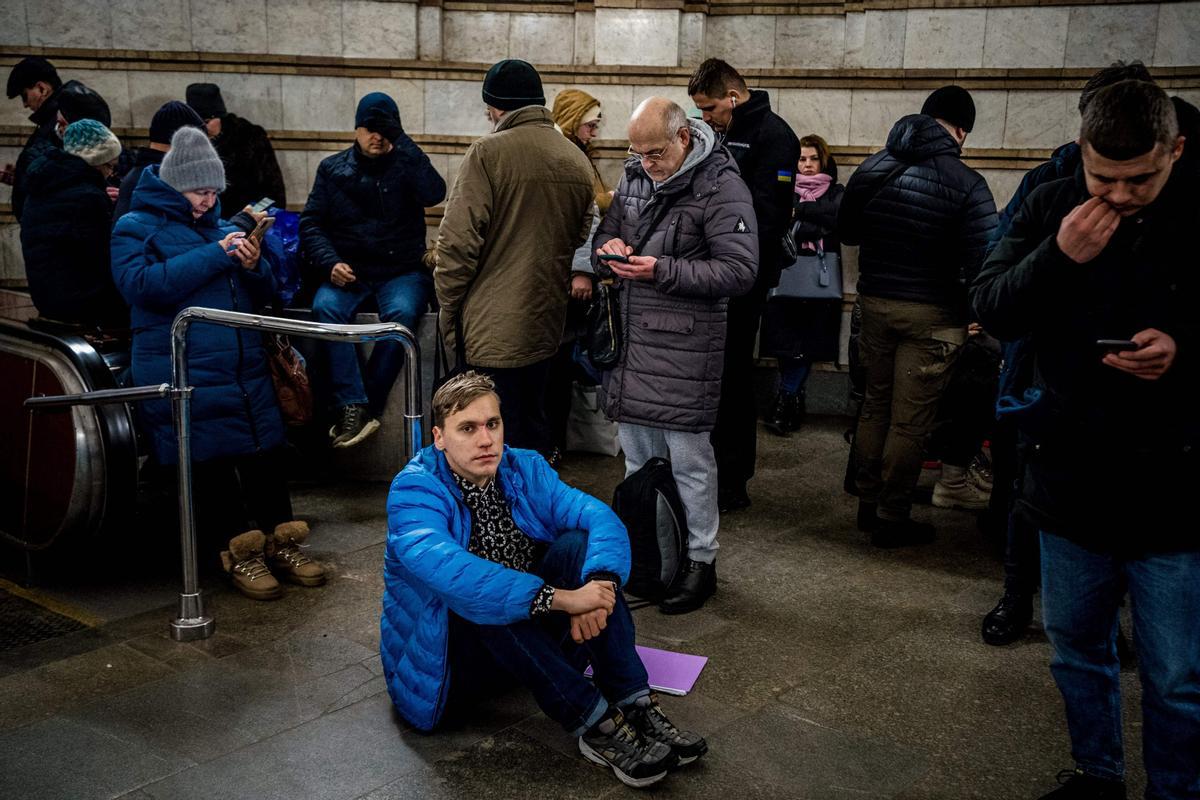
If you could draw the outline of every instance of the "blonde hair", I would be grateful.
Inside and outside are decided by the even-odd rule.
[[[487,376],[471,370],[450,378],[435,392],[432,401],[432,417],[433,425],[440,428],[444,426],[446,418],[462,410],[479,398],[487,394],[497,395],[494,382]]]

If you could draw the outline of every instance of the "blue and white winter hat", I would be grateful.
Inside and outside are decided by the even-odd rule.
[[[119,157],[122,149],[119,139],[104,125],[92,119],[82,119],[69,125],[63,133],[63,150],[82,159],[91,166],[99,166],[113,161]]]

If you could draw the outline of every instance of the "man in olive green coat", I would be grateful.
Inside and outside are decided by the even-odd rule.
[[[555,129],[551,112],[546,107],[540,76],[531,64],[518,60],[504,60],[491,67],[485,78],[482,95],[494,130],[468,148],[447,204],[436,247],[435,288],[441,310],[440,324],[449,349],[453,352],[456,327],[461,324],[466,364],[492,377],[502,402],[508,444],[550,454],[552,442],[544,405],[547,377],[564,328],[573,253],[590,233],[593,172],[587,157]]]

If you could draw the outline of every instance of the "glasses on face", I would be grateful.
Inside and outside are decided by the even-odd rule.
[[[671,142],[668,142],[667,144],[655,150],[643,153],[637,152],[631,145],[627,151],[628,155],[635,157],[644,162],[657,163],[664,157],[666,149],[670,147]]]
[[[579,127],[589,130],[594,133],[598,131],[600,127],[601,123],[598,121],[594,121],[592,122],[584,123]]]

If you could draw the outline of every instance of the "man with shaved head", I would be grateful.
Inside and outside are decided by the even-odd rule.
[[[724,362],[728,298],[747,292],[754,284],[758,260],[757,223],[749,191],[728,151],[721,146],[707,123],[688,119],[682,108],[670,100],[653,96],[637,107],[629,124],[630,155],[613,201],[593,240],[600,277],[615,279],[625,339],[618,363],[603,375],[604,412],[619,423],[628,476],[654,456],[669,459],[684,507],[689,534],[688,557],[681,576],[659,607],[665,613],[685,613],[701,607],[716,590],[715,558],[718,545],[717,470],[710,435],[716,421]]]

